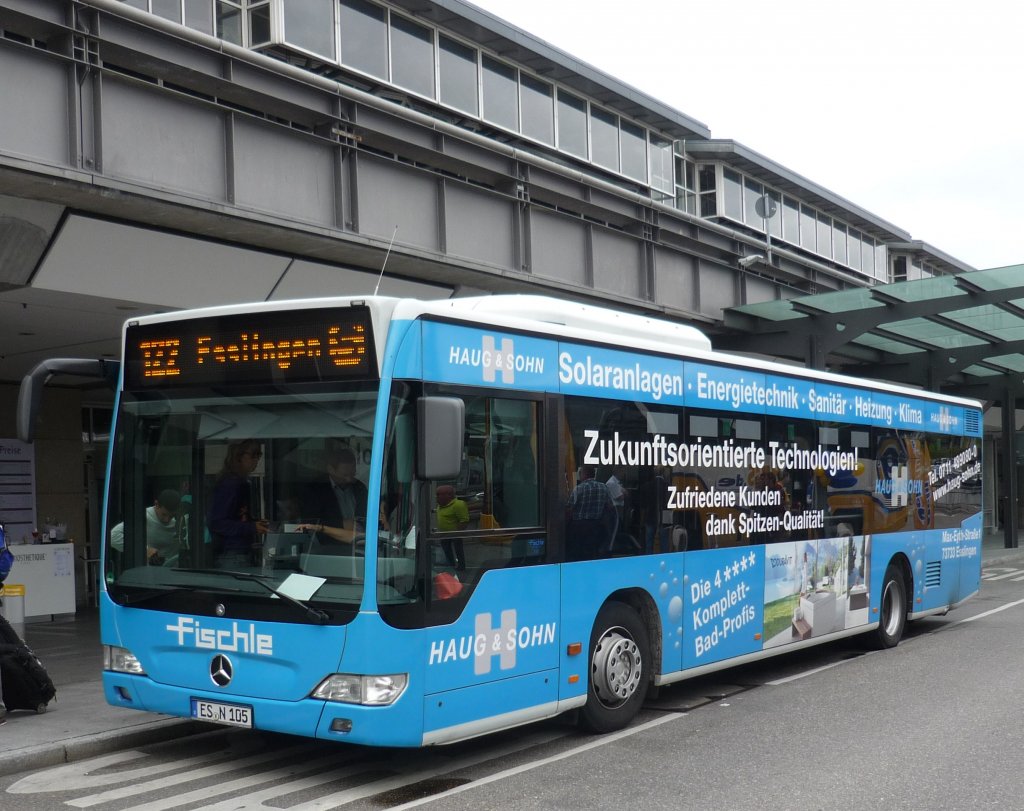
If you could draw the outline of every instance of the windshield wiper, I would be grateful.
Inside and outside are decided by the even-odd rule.
[[[292,596],[279,590],[266,581],[263,576],[252,573],[221,569],[207,569],[175,568],[171,571],[217,575],[226,575],[237,579],[256,583],[280,598],[303,610],[308,618],[320,624],[326,624],[330,618],[328,613],[320,609],[312,607]]]

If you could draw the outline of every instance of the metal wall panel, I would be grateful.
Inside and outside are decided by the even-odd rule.
[[[748,276],[744,280],[745,295],[741,304],[752,304],[767,301],[774,301],[777,297],[777,285],[769,280],[758,277]]]
[[[192,70],[212,76],[219,76],[223,69],[222,58],[217,51],[204,48],[196,48],[176,38],[170,37],[159,31],[144,28],[130,21],[109,14],[102,19],[102,36],[104,41],[116,44],[118,49],[104,48],[104,63],[130,69],[143,75],[166,72],[168,66],[173,66],[178,77],[182,79],[187,75],[181,69]],[[128,54],[132,52],[145,56],[139,65],[137,58]],[[165,61],[167,65],[159,65],[160,61]]]
[[[436,133],[418,124],[407,121],[367,106],[359,106],[357,116],[358,125],[419,146],[429,148],[435,148]]]
[[[310,223],[332,226],[334,220],[335,196],[334,147],[297,134],[279,126],[236,117],[234,140],[235,182],[235,200],[238,205],[275,213]]]
[[[656,252],[655,283],[656,302],[667,307],[684,310],[693,309],[695,262],[692,257],[673,251],[658,248]]]
[[[739,303],[736,296],[737,286],[736,271],[703,261],[700,264],[699,274],[700,294],[699,311],[713,318],[720,319],[724,308],[735,306]]]
[[[64,3],[51,0],[5,0],[4,5],[14,10],[29,14],[34,17],[61,24],[66,21],[66,11]]]
[[[438,180],[411,167],[374,158],[364,154],[359,157],[357,191],[358,232],[390,241],[397,225],[396,245],[406,245],[437,252],[440,248],[438,236]]]
[[[176,99],[157,88],[133,84],[107,76],[103,85],[102,129],[103,133],[102,159],[104,174],[151,185],[157,189],[177,190],[212,201],[223,201],[226,196],[224,115],[216,110]]]
[[[535,207],[530,213],[531,233],[532,274],[536,276],[565,281],[582,287],[587,284],[586,273],[586,226],[582,220],[551,212]]]
[[[65,67],[50,57],[38,56],[27,49],[0,42],[0,152],[18,157],[38,160],[67,167],[70,151],[68,145],[69,130],[68,113],[68,73]]]
[[[643,251],[641,242],[631,237],[596,227],[593,230],[593,245],[594,287],[604,292],[611,292],[637,299],[642,297],[640,282]]]
[[[513,238],[515,232],[513,219],[515,202],[494,194],[458,183],[449,181],[445,187],[445,217],[447,253],[451,256],[456,256],[497,265],[503,268],[514,269]]]

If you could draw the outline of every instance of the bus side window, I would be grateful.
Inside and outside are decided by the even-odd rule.
[[[472,580],[485,569],[542,562],[546,553],[546,541],[540,529],[539,434],[539,405],[535,400],[482,396],[466,398],[465,462],[460,476],[454,481],[432,483],[431,532],[434,537],[432,560],[433,566],[468,573],[460,579]]]

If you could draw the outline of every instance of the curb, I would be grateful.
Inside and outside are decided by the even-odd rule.
[[[203,722],[178,719],[167,719],[142,724],[126,729],[119,729],[22,748],[0,753],[0,777],[72,762],[123,749],[176,739],[209,730],[210,726]]]

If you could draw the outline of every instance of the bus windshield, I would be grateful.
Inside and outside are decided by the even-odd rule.
[[[296,395],[295,391],[226,396],[223,390],[177,397],[123,393],[117,428],[105,534],[107,587],[116,602],[160,609],[205,613],[203,605],[231,599],[236,609],[255,618],[302,621],[295,603],[339,610],[332,617],[351,617],[362,597],[369,462],[379,383],[352,383],[325,393]],[[329,565],[310,566],[310,561],[329,561]]]

